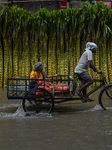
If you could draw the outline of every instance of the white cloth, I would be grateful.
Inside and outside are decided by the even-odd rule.
[[[92,51],[90,50],[86,50],[82,55],[79,61],[77,66],[76,67],[74,72],[76,73],[80,73],[78,74],[85,72],[83,71],[88,71],[89,65],[89,60],[93,60],[92,53]]]
[[[97,50],[97,45],[95,43],[91,42],[87,42],[85,50],[88,50],[96,48]]]

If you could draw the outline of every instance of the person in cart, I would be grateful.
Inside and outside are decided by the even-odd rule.
[[[78,75],[79,79],[79,81],[80,79],[82,84],[81,87],[79,89],[78,88],[76,92],[83,100],[88,101],[94,101],[92,100],[86,96],[87,88],[88,87],[92,84],[93,84],[94,81],[92,77],[89,75],[88,70],[89,67],[93,69],[95,73],[96,71],[99,75],[100,73],[101,75],[102,71],[97,69],[93,62],[93,60],[92,53],[96,53],[97,49],[97,45],[96,44],[92,42],[88,42],[86,45],[85,51],[82,55],[76,67],[75,66],[75,70],[74,73]]]
[[[47,78],[58,77],[59,75],[58,74],[54,75],[46,75],[46,74],[43,70],[43,66],[42,62],[37,62],[35,65],[35,69],[31,72],[30,77],[30,79],[43,79]],[[30,80],[30,84],[33,85],[35,84],[35,80]],[[34,88],[34,86],[31,86],[30,89]]]

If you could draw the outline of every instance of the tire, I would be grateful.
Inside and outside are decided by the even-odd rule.
[[[112,109],[112,84],[105,86],[103,90],[100,92],[99,99],[99,103],[104,110]]]
[[[22,104],[23,108],[24,112],[25,111],[27,115],[29,115],[41,112],[50,113],[53,111],[54,105],[54,100],[51,93],[44,89],[40,88],[35,88],[33,89],[32,89],[24,96]]]

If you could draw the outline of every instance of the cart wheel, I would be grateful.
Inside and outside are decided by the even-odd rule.
[[[99,96],[99,103],[104,110],[111,109],[112,109],[112,84],[108,85],[107,85],[101,92]]]
[[[54,107],[54,100],[51,93],[44,89],[40,88],[35,88],[33,89],[32,89],[24,96],[22,106],[23,104],[23,109],[26,113],[27,115],[36,114],[34,113],[44,112],[51,113]]]

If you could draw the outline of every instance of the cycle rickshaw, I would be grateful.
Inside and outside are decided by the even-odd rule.
[[[42,111],[45,112],[51,113],[53,110],[56,102],[57,103],[66,102],[72,100],[80,100],[84,103],[83,98],[80,97],[75,95],[75,93],[77,86],[77,77],[73,78],[69,75],[60,75],[59,77],[48,79],[39,80],[35,80],[34,88],[31,89],[30,81],[31,79],[23,77],[11,78],[7,79],[7,95],[8,99],[23,99],[22,103],[23,109],[27,114],[37,113]],[[99,95],[99,103],[104,110],[106,110],[112,107],[112,84],[107,84],[106,79],[102,73],[102,78],[100,79],[94,79],[95,82],[100,82],[100,84],[86,94],[89,96],[100,88],[103,87]]]

